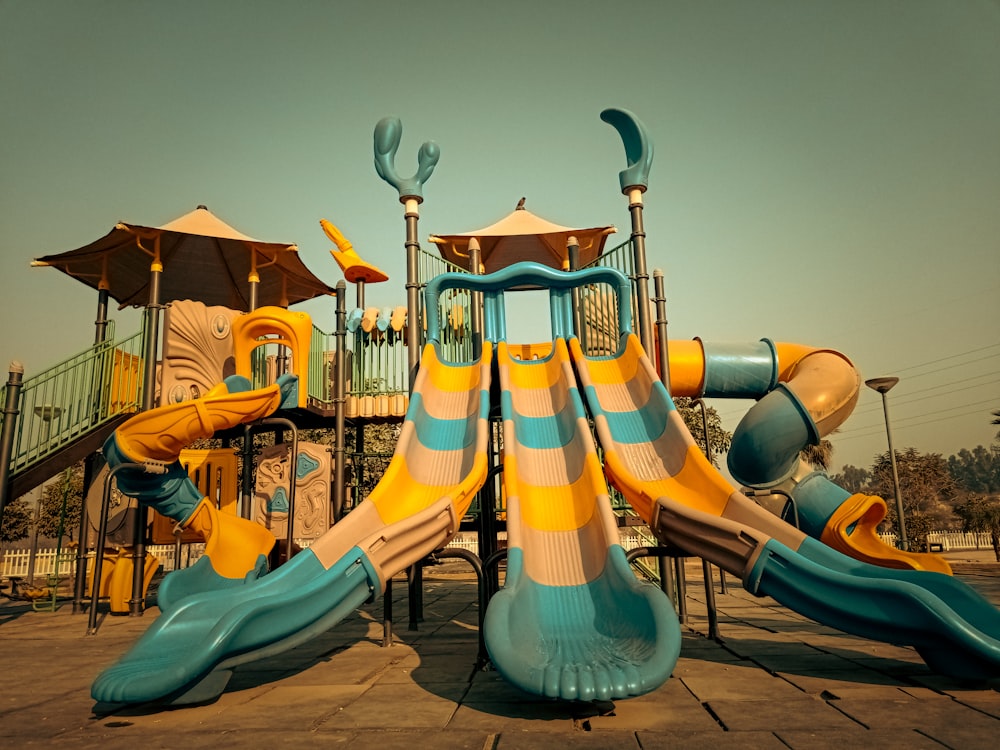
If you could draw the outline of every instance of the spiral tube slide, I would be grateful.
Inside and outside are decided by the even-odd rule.
[[[759,399],[735,428],[727,462],[734,479],[751,488],[784,491],[793,498],[803,532],[858,560],[887,567],[952,573],[947,561],[939,555],[901,551],[882,542],[875,531],[887,512],[883,498],[848,492],[798,459],[800,451],[808,445],[815,444],[842,424],[854,410],[860,388],[860,376],[850,361],[837,351],[766,340],[750,344],[711,344],[697,340],[669,342],[671,393],[680,396]]]
[[[657,587],[637,580],[625,558],[603,476],[563,339],[556,340],[549,358],[522,362],[512,358],[505,342],[497,344],[504,424],[504,473],[507,502],[508,564],[504,588],[490,602],[484,621],[485,642],[496,669],[510,682],[529,693],[570,700],[611,700],[645,693],[659,687],[669,676],[680,653],[679,623],[668,598]]]
[[[606,473],[660,539],[702,557],[741,578],[748,592],[773,598],[801,614],[850,633],[886,642],[912,645],[932,669],[951,676],[978,679],[1000,677],[1000,612],[965,584],[943,573],[881,567],[855,560],[820,543],[761,508],[729,485],[700,452],[635,336],[630,334],[620,355],[589,360],[575,340],[570,343],[574,363],[603,448]]]
[[[191,594],[161,615],[126,654],[92,683],[92,698],[106,703],[199,702],[215,698],[225,687],[233,667],[290,649],[331,627],[384,587],[388,578],[449,542],[487,475],[489,395],[492,349],[487,343],[479,362],[454,366],[439,360],[432,345],[427,345],[395,454],[382,480],[370,496],[316,542],[275,571],[236,589]]]

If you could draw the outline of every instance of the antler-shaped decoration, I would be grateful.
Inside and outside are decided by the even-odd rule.
[[[440,150],[437,144],[432,141],[423,142],[418,154],[418,169],[414,176],[409,178],[401,178],[396,170],[394,160],[402,137],[402,124],[398,117],[384,117],[376,124],[374,135],[374,161],[377,173],[385,181],[398,190],[400,202],[404,203],[409,199],[414,199],[419,203],[423,201],[422,190],[423,184],[429,179],[440,157]]]
[[[625,149],[628,166],[619,173],[622,192],[627,195],[632,190],[637,189],[643,192],[647,189],[648,177],[653,157],[653,146],[645,126],[632,112],[622,109],[610,108],[601,112],[601,119],[615,128],[621,137]]]

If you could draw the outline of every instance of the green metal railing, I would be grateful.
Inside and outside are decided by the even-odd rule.
[[[37,463],[66,445],[119,415],[138,412],[142,402],[143,364],[142,358],[144,330],[115,343],[113,323],[109,322],[107,340],[24,381],[21,391],[18,408],[20,413],[11,456],[10,471],[15,473]]]
[[[324,403],[332,403],[335,395],[334,387],[335,367],[335,334],[324,332],[313,324],[310,343],[308,367],[308,397]]]
[[[609,267],[618,270],[631,279],[634,278],[632,246],[631,238],[611,249],[606,251],[589,263],[583,268]]]
[[[353,336],[351,380],[347,391],[350,396],[365,396],[407,394],[409,389],[407,353],[404,334],[390,329],[377,335],[369,334],[359,330]]]
[[[448,362],[467,362],[473,359],[473,344],[471,324],[471,294],[468,290],[454,289],[440,296],[439,303],[439,318],[442,322],[441,339],[441,354]],[[425,304],[423,291],[430,280],[443,273],[470,273],[468,270],[423,250],[418,250],[418,280],[420,285],[421,321],[424,317],[423,305]],[[426,332],[422,327],[421,338],[423,344],[426,340]]]

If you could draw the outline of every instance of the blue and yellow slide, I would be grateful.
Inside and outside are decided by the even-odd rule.
[[[314,543],[275,571],[237,586],[217,587],[176,598],[131,649],[116,663],[97,676],[91,690],[94,700],[109,703],[140,703],[160,700],[182,704],[212,699],[222,692],[235,666],[287,650],[332,627],[361,604],[383,590],[387,579],[449,542],[487,475],[488,411],[492,349],[487,345],[478,361],[458,366],[439,361],[433,344],[427,344],[397,448],[387,472],[371,496]],[[188,406],[206,425],[225,404],[239,401],[240,394],[220,391],[212,394],[214,406]],[[162,441],[179,450],[188,438],[181,428],[191,420],[176,420],[180,434],[164,435]],[[260,399],[249,399],[265,411]]]
[[[982,679],[1000,676],[1000,612],[965,584],[942,572],[885,568],[848,557],[775,517],[732,487],[706,459],[694,441],[634,334],[626,333],[621,352],[611,357],[587,358],[576,340],[571,342],[572,355],[603,450],[606,474],[660,539],[699,556],[740,577],[747,591],[772,598],[807,617],[850,633],[877,640],[913,646],[929,666],[940,673],[961,678]]]
[[[637,579],[625,557],[601,466],[576,385],[565,341],[558,337],[546,358],[518,361],[504,342],[497,344],[504,430],[504,475],[507,503],[508,559],[505,585],[488,606],[484,624],[485,642],[494,665],[507,680],[529,693],[570,700],[610,700],[643,694],[660,686],[670,675],[679,655],[681,638],[679,623],[670,601],[659,588]]]

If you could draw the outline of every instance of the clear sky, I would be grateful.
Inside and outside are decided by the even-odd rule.
[[[204,204],[225,221],[262,241],[298,243],[305,264],[332,286],[341,278],[318,222],[322,216],[340,226],[363,256],[390,272],[390,282],[369,290],[369,302],[403,303],[405,225],[395,191],[378,178],[372,164],[372,130],[382,116],[397,115],[404,125],[399,172],[411,175],[420,143],[434,139],[442,154],[421,208],[420,236],[473,230],[504,217],[524,195],[530,210],[561,225],[618,225],[612,245],[628,238],[629,214],[617,180],[625,158],[617,133],[598,116],[609,106],[629,108],[644,121],[656,146],[645,212],[649,264],[666,272],[671,337],[736,343],[768,338],[832,348],[850,356],[865,377],[895,374],[902,379],[889,398],[896,446],[948,454],[991,441],[990,409],[1000,408],[1000,5],[994,0],[734,0],[729,2],[508,0],[502,3],[213,0],[0,0],[0,312],[0,363],[21,360],[29,376],[83,349],[92,341],[97,293],[54,270],[28,268],[33,258],[82,246],[110,231],[117,220],[158,226]],[[867,466],[886,444],[879,396],[865,389],[854,415],[834,439],[836,464]],[[323,299],[303,306],[325,330],[333,329],[332,302]],[[729,429],[749,403],[716,402]],[[138,330],[134,311],[115,314],[121,334]]]

